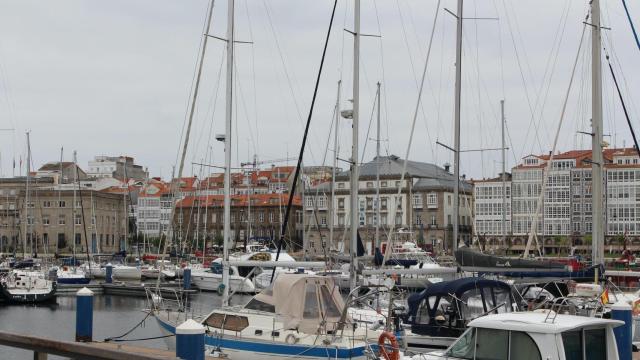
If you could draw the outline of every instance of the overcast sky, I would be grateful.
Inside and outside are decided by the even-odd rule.
[[[28,0],[0,0],[0,128],[16,130],[0,132],[1,175],[12,175],[12,161],[26,158],[25,131],[30,131],[34,166],[59,159],[62,146],[65,160],[71,160],[74,149],[83,168],[94,155],[130,155],[154,176],[169,177],[177,155],[190,98],[208,1],[123,0],[101,1],[77,0],[38,1]],[[500,148],[500,99],[505,98],[509,140],[508,167],[526,154],[550,151],[578,48],[589,1],[569,0],[559,1],[465,0],[464,16],[498,19],[465,20],[463,48],[462,149]],[[370,126],[376,82],[382,82],[382,154],[405,155],[434,16],[437,20],[421,109],[417,120],[410,159],[440,164],[453,161],[451,152],[435,144],[437,140],[452,145],[455,42],[455,18],[442,9],[456,10],[455,0],[443,0],[438,9],[435,0],[362,0],[362,33],[382,36],[361,38],[361,88],[360,151],[366,162],[375,155],[375,120]],[[236,5],[236,39],[253,43],[236,45],[236,80],[233,160],[235,165],[257,154],[262,161],[296,156],[300,145],[333,3],[329,0],[237,0]],[[342,79],[341,108],[349,108],[352,95],[353,37],[342,29],[353,29],[353,1],[339,0],[313,119],[305,164],[331,164],[331,155],[325,156],[336,98],[337,82]],[[223,148],[212,136],[224,132],[225,43],[209,38],[186,167],[187,174],[201,172],[195,161],[223,165]],[[603,26],[607,26],[604,41],[622,86],[635,128],[640,128],[637,99],[640,92],[640,55],[620,1],[602,0]],[[561,132],[559,150],[590,147],[590,139],[575,132],[588,131],[591,114],[591,28],[587,28]],[[606,63],[603,59],[604,111],[606,140],[615,146],[632,143]],[[465,152],[461,163],[462,173],[474,178],[495,176],[500,169],[500,152]],[[227,1],[215,1],[211,34],[225,37]],[[350,157],[350,121],[340,121],[340,158]],[[640,27],[640,4],[629,0],[632,18]]]

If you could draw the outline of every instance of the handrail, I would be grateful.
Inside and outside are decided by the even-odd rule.
[[[155,354],[152,356],[137,354],[126,351],[114,349],[110,349],[85,343],[81,343],[49,339],[45,338],[28,335],[23,335],[0,331],[0,345],[29,350],[36,352],[68,357],[92,360],[122,360],[122,359],[135,360],[178,359],[173,356],[164,356]]]

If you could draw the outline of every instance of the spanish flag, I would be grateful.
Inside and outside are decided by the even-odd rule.
[[[609,303],[609,300],[608,289],[605,289],[601,295],[600,298],[603,305]]]

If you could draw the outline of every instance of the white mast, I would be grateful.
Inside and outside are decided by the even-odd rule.
[[[332,177],[330,185],[331,195],[331,200],[329,209],[330,213],[330,220],[329,239],[330,243],[329,248],[331,249],[334,244],[334,228],[335,224],[334,220],[335,212],[334,210],[336,206],[335,199],[335,180],[337,169],[337,165],[339,153],[338,133],[339,129],[339,123],[341,115],[340,112],[340,105],[341,83],[339,79],[338,84],[336,106],[334,132],[334,151],[333,162]]]
[[[376,212],[375,233],[375,237],[374,252],[376,247],[380,247],[379,235],[380,219],[380,110],[381,104],[380,100],[381,96],[381,85],[379,81],[377,84],[377,125],[376,148]]]
[[[463,0],[458,0],[457,19],[456,46],[456,69],[455,92],[454,136],[454,199],[453,234],[453,245],[452,250],[456,250],[458,246],[459,218],[459,201],[460,169],[460,123],[461,101],[461,82],[462,50]]]
[[[602,153],[603,130],[602,99],[601,49],[600,5],[599,0],[592,0],[591,4],[592,22],[592,134],[592,205],[593,211],[592,246],[592,258],[593,264],[602,264],[604,261],[604,241],[603,186],[603,171],[604,161]]]
[[[72,220],[71,218],[73,233],[73,254],[74,262],[75,264],[76,252],[76,236],[75,238],[76,231],[75,226],[76,228],[76,220],[75,222],[76,214],[76,188],[78,180],[77,172],[74,168],[74,175],[73,192],[72,215]],[[76,166],[77,160],[77,153],[74,149],[73,154],[73,160],[74,166]]]
[[[506,148],[505,139],[505,116],[504,107],[505,101],[504,99],[500,101],[501,109],[501,129],[502,147],[501,151],[502,157],[502,242],[503,246],[506,245],[506,213],[507,209],[506,196],[506,159],[505,152]]]
[[[223,259],[223,272],[222,276],[223,282],[223,287],[222,306],[229,306],[229,267],[228,263],[229,259],[228,247],[230,242],[230,236],[231,226],[230,222],[231,210],[230,185],[231,181],[232,121],[233,92],[234,48],[234,4],[235,0],[228,0],[228,7],[227,40],[227,55],[226,60],[227,64],[226,81],[226,109],[224,146],[225,150],[224,194],[224,198]]]
[[[23,258],[26,258],[26,254],[27,234],[29,230],[28,222],[29,220],[29,211],[30,195],[29,191],[30,177],[30,162],[31,158],[30,141],[30,133],[26,131],[27,145],[26,173],[26,184],[25,205],[24,203],[25,211],[24,229],[23,244]]]
[[[355,0],[354,19],[354,58],[353,81],[353,104],[352,127],[352,145],[350,189],[351,231],[350,262],[350,288],[351,292],[356,286],[357,278],[356,269],[357,271],[357,236],[359,221],[359,215],[358,192],[359,184],[358,157],[358,131],[359,109],[359,68],[360,34],[360,0]]]

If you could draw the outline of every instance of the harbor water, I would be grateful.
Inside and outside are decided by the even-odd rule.
[[[58,295],[55,303],[43,305],[6,305],[0,306],[0,331],[5,331],[67,341],[75,341],[75,317],[76,299],[74,295]],[[96,294],[94,300],[94,322],[93,335],[94,341],[103,341],[107,338],[121,336],[133,328],[145,318],[146,314],[143,310],[148,307],[146,298]],[[206,313],[221,304],[221,297],[214,293],[196,293],[191,296],[192,309],[197,313]],[[123,339],[139,339],[159,337],[163,335],[155,319],[149,316],[143,323]],[[7,360],[29,359],[33,357],[32,352],[8,347],[0,347],[0,359]],[[121,342],[125,344],[160,349],[168,349],[167,342],[162,338],[149,340]],[[243,295],[232,298],[232,304],[242,304],[251,298]],[[50,356],[49,359],[65,359],[62,357]]]

